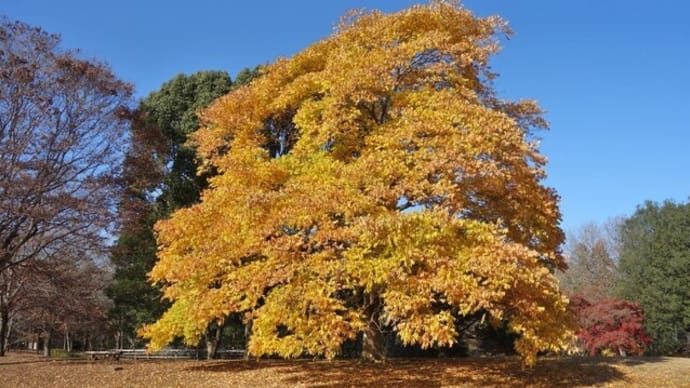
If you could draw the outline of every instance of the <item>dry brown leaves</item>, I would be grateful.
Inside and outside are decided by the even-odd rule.
[[[0,387],[274,387],[450,387],[454,386],[471,387],[501,386],[544,387],[564,386],[571,387],[601,386],[622,387],[690,387],[690,358],[612,358],[542,359],[534,369],[523,369],[517,359],[511,358],[408,359],[394,360],[384,364],[373,364],[352,360],[320,361],[289,361],[271,360],[249,361],[239,360],[217,361],[53,361],[34,355],[11,353],[0,359]]]

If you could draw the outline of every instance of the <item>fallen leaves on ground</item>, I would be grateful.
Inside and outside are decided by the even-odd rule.
[[[145,360],[97,361],[76,360],[62,361],[46,359],[35,355],[11,353],[0,359],[0,387],[210,387],[360,387],[365,386],[386,387],[477,387],[496,386],[551,387],[557,386],[580,387],[596,386],[627,387],[663,386],[668,387],[690,387],[690,358],[659,358],[638,357],[632,358],[555,358],[541,359],[533,369],[524,369],[517,358],[395,359],[385,363],[375,364],[354,360],[317,361],[309,360],[284,361],[280,360],[230,360],[208,361],[181,360],[149,361]]]

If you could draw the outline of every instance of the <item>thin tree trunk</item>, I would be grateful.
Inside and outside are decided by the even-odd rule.
[[[7,339],[9,331],[9,308],[4,301],[0,301],[0,356],[5,356],[6,349],[7,345]]]
[[[39,354],[41,352],[41,348],[42,341],[41,343],[40,329],[33,329],[36,331],[34,332],[35,338],[35,345],[33,349],[34,351],[35,349],[36,354]]]
[[[244,329],[244,357],[247,361],[250,358],[248,349],[251,336],[252,332],[252,326],[253,322],[254,321],[250,320],[245,324]]]
[[[384,337],[379,327],[380,300],[377,295],[369,295],[369,303],[364,311],[366,319],[366,326],[363,332],[361,357],[366,360],[378,362],[385,360],[385,354]]]
[[[12,333],[14,320],[13,317],[9,317],[7,321],[8,322],[6,325],[5,342],[4,346],[5,352],[9,352],[10,343],[9,341]]]

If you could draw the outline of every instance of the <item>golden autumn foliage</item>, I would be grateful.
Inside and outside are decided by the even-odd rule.
[[[141,330],[152,348],[161,348],[179,335],[194,345],[209,324],[239,312],[253,328],[248,350],[253,355],[276,354],[291,358],[305,353],[335,357],[345,341],[384,325],[394,330],[404,343],[448,347],[460,339],[455,320],[468,314],[485,313],[494,324],[504,324],[519,336],[515,348],[530,365],[540,350],[561,350],[570,340],[566,299],[560,293],[552,271],[564,264],[558,248],[563,239],[556,193],[542,184],[545,162],[528,132],[532,128],[546,125],[533,101],[507,102],[495,97],[486,61],[498,50],[496,34],[510,33],[500,17],[478,18],[454,3],[434,2],[389,15],[376,12],[359,12],[346,17],[334,35],[291,57],[265,67],[263,77],[219,99],[202,114],[204,125],[194,136],[198,151],[208,167],[218,170],[200,204],[176,212],[169,220],[158,222],[159,259],[150,277],[161,284],[173,305],[160,321]]]

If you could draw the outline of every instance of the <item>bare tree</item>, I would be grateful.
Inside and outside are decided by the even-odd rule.
[[[52,256],[67,245],[83,251],[97,252],[102,250],[109,240],[116,225],[117,175],[126,141],[127,109],[131,101],[132,86],[117,79],[105,63],[80,59],[77,52],[59,49],[59,37],[22,23],[0,18],[0,274],[26,262]],[[0,356],[3,352],[8,321],[0,319]],[[8,307],[0,302],[0,314]]]
[[[620,221],[615,218],[601,225],[590,223],[585,225],[576,231],[568,233],[566,248],[567,263],[569,267],[565,272],[560,274],[561,286],[568,295],[578,295],[590,301],[596,301],[610,297],[614,288],[617,274],[616,262],[618,257],[619,244],[617,232]]]
[[[107,312],[110,307],[110,302],[104,295],[106,272],[87,258],[73,256],[74,252],[67,250],[65,255],[56,256],[48,259],[33,262],[29,270],[23,271],[26,281],[20,293],[22,297],[15,306],[14,317],[25,331],[31,333],[38,332],[43,339],[45,355],[49,355],[51,339],[58,334],[64,338],[65,350],[71,350],[74,337],[85,339],[81,347],[89,347],[90,338],[104,330],[108,323]]]
[[[29,279],[23,276],[27,272],[23,270],[23,266],[19,265],[10,268],[0,273],[0,306],[3,306],[0,309],[0,319],[3,323],[2,330],[3,339],[0,341],[3,345],[3,349],[0,350],[0,354],[4,354],[7,349],[8,340],[12,330],[13,323],[17,314],[21,309],[26,298],[24,291],[24,286]]]

